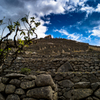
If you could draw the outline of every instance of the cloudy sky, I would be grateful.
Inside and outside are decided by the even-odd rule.
[[[23,17],[30,12],[30,16],[35,16],[37,20],[39,20],[41,23],[36,32],[37,32],[39,38],[50,34],[55,38],[63,38],[75,40],[77,41],[89,43],[91,45],[96,45],[100,46],[100,0],[0,0],[0,19],[2,19],[5,15],[6,19],[12,18],[11,19],[14,21],[18,20],[18,19]]]

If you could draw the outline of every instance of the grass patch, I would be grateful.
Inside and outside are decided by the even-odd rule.
[[[31,69],[27,68],[21,68],[21,71],[19,71],[23,74],[27,74],[31,72]]]

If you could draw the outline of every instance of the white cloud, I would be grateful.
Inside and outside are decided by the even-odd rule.
[[[30,16],[33,16],[35,14],[39,16],[37,17],[40,17],[46,15],[50,15],[51,13],[56,14],[64,14],[65,8],[64,10],[65,1],[67,0],[62,0],[64,2],[61,2],[61,0],[59,0],[57,2],[53,0],[27,0],[29,1],[25,0],[21,0],[23,1],[17,0],[15,1],[9,0],[9,3],[8,0],[0,0],[0,16],[1,20],[4,16],[7,16],[7,18],[11,18],[13,20],[11,21],[17,20],[22,17],[29,12],[30,12]],[[42,24],[40,28],[43,28],[42,31],[45,30],[43,24]],[[49,24],[49,21],[47,21],[46,24]]]
[[[36,31],[39,37],[43,37],[47,34],[45,34],[48,29],[44,24],[50,24],[50,19],[49,19],[45,22],[39,18],[42,16],[42,17],[46,15],[50,15],[51,13],[56,14],[64,14],[65,10],[70,11],[75,11],[78,5],[82,7],[81,10],[82,11],[86,11],[87,13],[87,18],[89,13],[90,14],[94,12],[94,11],[99,12],[100,12],[100,5],[99,3],[96,9],[95,9],[91,7],[87,6],[85,6],[85,2],[88,0],[55,0],[57,1],[51,0],[24,0],[20,1],[22,0],[17,0],[15,1],[9,0],[9,3],[8,0],[0,0],[0,15],[1,15],[0,17],[7,16],[12,19],[16,19],[16,18],[18,19],[22,17],[29,12],[30,12],[30,16],[33,16],[35,13],[38,17],[38,20],[40,20],[41,24],[37,29],[37,31]],[[77,40],[80,36],[75,33],[71,34],[70,35],[67,31],[61,30],[59,32],[63,31],[62,32],[62,33],[67,35],[68,37],[69,38],[73,38],[71,39]],[[79,24],[81,24],[80,22]]]
[[[46,36],[46,34],[45,34],[48,29],[45,25],[44,27],[44,24],[50,24],[50,19],[46,19],[48,20],[44,22],[44,21],[40,19],[41,15],[43,17],[45,15],[50,15],[51,13],[56,14],[64,14],[65,9],[64,9],[63,5],[64,7],[64,3],[63,2],[61,3],[62,2],[57,2],[53,0],[47,1],[49,0],[34,0],[33,2],[29,1],[26,3],[25,4],[25,5],[30,12],[31,12],[30,16],[32,16],[34,14],[38,15],[38,20],[40,20],[41,24],[37,29],[36,32],[38,34],[38,38],[42,38]]]
[[[99,29],[97,30],[93,29],[95,30],[92,30],[92,34],[91,35],[100,37],[100,30]]]
[[[65,4],[66,2],[66,6],[64,8],[69,12],[75,11],[77,8],[77,6],[84,7],[85,3],[87,0],[66,0]],[[61,0],[61,1],[62,1],[63,0]]]
[[[93,33],[90,35],[100,37],[100,26],[96,26],[98,27],[94,27],[93,30],[92,30],[88,32]]]
[[[100,4],[98,4],[96,8],[91,7],[87,5],[88,6],[84,6],[84,4],[80,10],[86,12],[87,13],[86,16],[87,19],[88,15],[93,13],[94,12],[99,12],[100,14]]]
[[[70,5],[68,6],[66,6],[65,9],[69,12],[75,11],[76,9],[74,6]]]
[[[75,5],[73,6],[82,5],[86,0],[81,1],[79,0],[70,0],[70,3],[73,4]]]
[[[43,38],[47,35],[44,33],[48,30],[46,26],[44,26],[44,22],[45,23],[42,19],[41,22],[40,20],[41,24],[37,29],[36,32],[38,36],[38,38]]]
[[[96,10],[94,11],[99,12],[100,12],[100,4],[98,4]]]
[[[62,34],[63,35],[65,35],[69,38],[67,39],[79,40],[80,36],[79,34],[74,34],[76,33],[70,34],[65,30],[63,29],[59,30],[55,30],[53,31],[58,32]]]
[[[54,32],[58,32],[62,34],[62,35],[66,35],[68,40],[69,39],[75,40],[81,42],[89,42],[87,41],[91,42],[91,35],[87,36],[89,37],[85,37],[81,34],[75,33],[70,34],[70,33],[63,29],[57,30],[58,29],[54,30]]]
[[[87,7],[83,7],[82,6],[81,11],[83,11],[87,12],[86,17],[87,18],[89,14],[91,14],[96,10],[92,7],[86,6]]]
[[[25,5],[29,11],[33,13],[34,15],[34,13],[38,15],[38,16],[42,16],[52,14],[50,13],[59,14],[63,14],[65,10],[62,4],[53,0],[47,1],[49,0],[34,0],[33,2],[31,1],[27,1],[29,2],[25,3]],[[35,5],[34,6],[34,4],[35,4]]]
[[[95,36],[100,37],[100,25],[96,27],[95,27],[91,30],[87,31],[92,34],[89,36]]]

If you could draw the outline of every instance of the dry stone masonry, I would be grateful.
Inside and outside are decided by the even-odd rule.
[[[90,52],[91,50],[89,52],[89,44],[82,43],[70,40],[62,39],[39,39],[37,44],[29,46],[24,53],[20,54],[14,62],[12,66],[6,70],[5,71],[4,76],[3,74],[0,78],[0,100],[100,100],[100,52],[94,51]],[[26,75],[22,74],[20,74],[21,68],[27,68],[32,69],[30,73]],[[10,73],[12,72],[17,72],[15,73]],[[9,61],[8,59],[7,64]],[[7,66],[2,66],[5,67]]]
[[[8,74],[2,77],[0,77],[0,100],[57,100],[57,87],[52,78],[51,75],[46,74],[36,75],[38,76],[32,75],[26,75],[15,73],[10,73],[12,74]]]
[[[96,73],[95,71],[95,73],[89,72],[85,73],[87,72],[69,72],[65,73],[65,72],[63,73],[56,73],[54,74],[53,72],[52,76],[55,81],[56,84],[58,84],[58,97],[59,99],[57,100],[100,100],[100,73]]]
[[[51,74],[51,77],[52,75],[54,81],[57,85],[58,89],[58,100],[100,100],[100,72],[61,72],[63,73],[59,72],[53,72],[55,73],[50,72],[49,74]]]
[[[48,72],[42,71],[44,72],[35,71],[29,74],[30,75],[25,75],[17,73],[13,73],[7,74],[1,77],[0,78],[0,100],[100,100],[100,72]]]
[[[70,72],[68,71],[75,72],[91,72],[100,71],[100,54],[96,53],[98,54],[92,54],[84,53],[78,54],[80,53],[75,53],[73,54],[65,54],[53,56],[50,57],[45,55],[46,56],[41,56],[33,57],[31,54],[31,57],[17,57],[17,58],[13,64],[12,67],[8,68],[11,70],[22,70],[20,69],[26,67],[32,69],[30,70],[39,71],[44,71],[59,72]]]

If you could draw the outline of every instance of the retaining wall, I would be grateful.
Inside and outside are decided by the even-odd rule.
[[[51,76],[46,74],[38,75],[39,76],[32,75],[28,75],[13,73],[9,74],[5,74],[7,75],[0,77],[0,100],[58,100],[57,97],[57,87],[55,83],[53,81]]]
[[[100,60],[98,58],[94,57],[88,59],[86,58],[87,59],[83,58],[85,59],[81,58],[72,58],[70,59],[69,57],[59,58],[52,58],[54,59],[50,58],[43,58],[45,59],[39,58],[35,58],[37,59],[31,58],[23,58],[19,57],[13,64],[12,67],[11,67],[8,69],[15,70],[21,70],[21,68],[25,68],[26,67],[32,69],[30,70],[39,71],[48,71],[57,72],[60,67],[61,69],[61,67],[66,65],[66,62],[69,63],[69,67],[68,65],[65,67],[69,68],[70,65],[71,69],[72,70],[67,69],[69,70],[65,70],[65,72],[71,71],[76,72],[81,72],[79,71],[83,72],[87,72],[85,71],[89,72],[100,71]]]
[[[58,100],[100,100],[100,72],[58,72],[54,73],[56,72],[53,73],[49,72],[49,75],[50,73],[55,83],[57,84],[58,88]],[[34,72],[34,74],[38,74],[41,72]],[[44,71],[43,73],[45,73]]]
[[[23,97],[23,100],[25,99],[25,100],[27,100],[26,98],[28,98],[28,100],[31,100],[31,99],[29,99],[33,95],[33,96],[35,95],[38,96],[38,94],[40,93],[41,94],[41,92],[39,92],[39,89],[38,92],[35,92],[33,93],[30,88],[27,87],[27,85],[30,86],[30,85],[28,85],[28,84],[30,84],[30,81],[29,81],[30,80],[30,76],[32,76],[34,78],[34,77],[37,77],[39,80],[41,80],[41,81],[38,81],[38,84],[42,84],[42,87],[41,86],[38,87],[39,86],[33,88],[34,91],[35,91],[35,89],[39,88],[40,90],[43,91],[41,90],[42,89],[42,87],[46,87],[46,93],[49,93],[50,94],[51,92],[47,92],[49,89],[50,91],[54,91],[53,93],[55,93],[55,94],[58,93],[58,99],[57,99],[57,97],[56,97],[57,95],[55,96],[56,99],[58,100],[100,100],[100,72],[45,72],[45,71],[43,71],[41,72],[41,71],[33,71],[30,73],[30,75],[25,75],[24,77],[16,78],[21,81],[21,84],[23,84],[23,85],[20,85],[20,88],[16,86],[15,83],[13,83],[13,82],[15,78],[12,79],[12,78],[9,80],[9,84],[11,84],[13,85],[16,86],[15,92],[12,93],[18,95],[21,98]],[[1,93],[3,95],[5,91],[7,92],[8,91],[10,92],[10,90],[7,89],[7,87],[9,87],[8,83],[4,83],[7,82],[7,80],[9,79],[8,77],[7,78],[4,78],[2,79],[2,84],[6,84],[6,88],[5,88],[5,91],[3,90],[3,93]],[[54,81],[54,82],[49,80],[41,77],[42,75],[49,75],[50,74],[52,77]],[[49,96],[49,98],[48,97],[45,97],[44,99],[40,99],[35,97],[34,98],[37,100],[53,100],[53,99],[50,99],[52,96],[51,97]],[[25,93],[26,93],[26,97],[25,94],[22,96],[20,95],[21,91],[18,90],[17,92],[17,89],[20,89],[21,88],[22,90],[24,90]],[[44,82],[42,80],[45,79],[45,80],[47,82],[47,81],[49,82],[49,85],[46,85],[47,83]],[[7,93],[6,95],[7,98],[9,96],[11,97],[11,95]],[[31,91],[30,93],[30,95],[28,95],[28,91]],[[36,80],[32,80],[36,82],[37,85],[37,83]],[[4,87],[1,84],[0,87]],[[7,99],[7,100],[13,100],[13,99]],[[5,99],[0,99],[0,100],[5,100]],[[16,84],[18,84],[18,82],[16,82]],[[28,88],[28,89],[25,89],[25,88]],[[47,95],[47,94],[44,94],[44,95]],[[19,100],[19,99],[16,99],[16,100]],[[25,82],[23,83],[24,80]],[[27,85],[25,85],[27,83]],[[33,85],[32,83],[31,85]],[[57,84],[56,86],[55,84]],[[22,99],[20,99],[20,100],[22,100]],[[32,100],[34,100],[33,98]],[[54,95],[54,94],[51,94]],[[28,80],[26,81],[26,80]],[[25,82],[27,82],[25,83]],[[50,87],[52,87],[50,88]],[[59,88],[57,89],[57,88]],[[31,95],[31,94],[33,94]],[[7,73],[7,72],[6,72]],[[6,75],[7,76],[7,75]],[[40,78],[39,78],[40,77]],[[34,82],[33,82],[34,83]],[[54,84],[55,83],[55,84]],[[50,85],[51,84],[51,85]],[[54,84],[54,85],[53,84]],[[26,86],[26,87],[25,86]],[[45,91],[45,90],[44,90]],[[32,93],[31,92],[32,92]],[[39,92],[39,93],[38,92]],[[36,93],[36,94],[35,94]],[[31,96],[30,96],[31,95]]]

